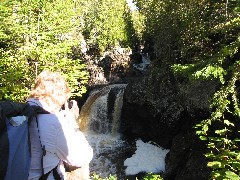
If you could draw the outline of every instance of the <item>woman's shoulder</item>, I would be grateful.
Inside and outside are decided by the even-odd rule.
[[[50,113],[48,114],[39,114],[38,117],[41,122],[42,125],[43,123],[45,127],[50,126],[54,126],[56,128],[60,128],[61,126],[60,120],[57,114]]]

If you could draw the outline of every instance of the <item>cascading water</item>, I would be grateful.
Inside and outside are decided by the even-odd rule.
[[[91,174],[97,174],[104,178],[110,175],[117,175],[118,179],[125,179],[126,174],[131,175],[137,174],[139,172],[157,172],[164,171],[165,167],[164,159],[168,150],[163,150],[155,145],[143,143],[141,140],[131,143],[124,141],[119,133],[119,129],[121,117],[121,111],[123,103],[123,97],[124,91],[127,85],[125,84],[114,84],[101,89],[95,90],[91,93],[82,108],[80,113],[79,124],[80,129],[82,130],[94,150],[94,157],[90,164],[90,170]],[[132,158],[127,158],[133,154]]]
[[[110,174],[117,174],[118,169],[116,160],[118,152],[125,144],[118,132],[123,101],[123,95],[126,84],[119,84],[117,85],[111,85],[102,89],[93,91],[83,106],[80,113],[79,124],[80,128],[84,133],[89,142],[94,150],[94,157],[90,165],[90,171],[100,175],[103,177],[106,177]]]
[[[97,90],[91,93],[89,97],[83,107],[80,113],[79,124],[82,131],[89,132],[89,131],[101,134],[117,135],[119,122],[121,114],[122,104],[123,95],[126,84],[119,84],[117,85],[112,85],[100,90]]]

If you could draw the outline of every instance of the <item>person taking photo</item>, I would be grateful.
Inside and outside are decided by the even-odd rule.
[[[76,120],[79,114],[79,109],[76,101],[71,101],[72,107],[68,108],[67,102],[70,97],[70,89],[65,79],[58,73],[45,70],[38,75],[34,86],[27,101],[30,105],[39,106],[46,110],[49,114],[40,114],[30,124],[29,130],[31,146],[31,163],[29,173],[29,180],[45,179],[49,180],[58,179],[66,179],[66,174],[64,164],[68,164],[68,165],[81,168],[81,179],[85,180],[89,179],[89,164],[93,156],[93,150],[83,134],[79,129]],[[65,105],[65,110],[60,108]]]

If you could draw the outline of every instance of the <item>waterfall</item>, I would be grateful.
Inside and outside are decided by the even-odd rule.
[[[126,143],[122,140],[120,135],[118,131],[120,123],[122,106],[123,104],[123,97],[124,91],[127,85],[125,84],[117,84],[113,85],[110,85],[104,88],[95,90],[91,92],[88,98],[82,108],[80,114],[78,121],[80,129],[85,135],[90,144],[94,150],[94,155],[93,159],[90,164],[90,171],[101,175],[102,177],[106,177],[110,174],[116,174],[118,170],[117,166],[119,166],[117,162],[119,158],[117,155],[119,151],[119,148],[122,148]]]
[[[150,58],[148,54],[148,53],[144,54],[140,54],[142,55],[142,62],[145,64],[150,64],[151,60],[150,62]]]
[[[116,98],[114,105],[114,111],[112,117],[113,115],[113,119],[111,132],[113,136],[116,136],[118,133],[120,122],[121,112],[123,103],[123,99],[124,89],[120,89],[120,90],[117,95]]]
[[[83,132],[89,132],[87,131],[93,132],[99,134],[107,134],[116,135],[118,132],[119,123],[121,114],[122,105],[124,90],[126,86],[126,84],[117,84],[115,85],[111,85],[102,89],[93,91],[90,95],[86,102],[83,106],[81,110],[80,115],[78,120],[80,128]]]
[[[96,99],[103,93],[98,91],[99,92],[95,92],[91,94],[82,108],[78,119],[79,126],[82,131],[86,131],[88,127],[88,121],[90,114],[90,110],[92,105],[96,100]]]
[[[106,89],[98,90],[97,90],[91,93],[86,102],[83,106],[80,113],[79,118],[78,120],[80,129],[84,132],[88,131],[90,127],[89,128],[89,124],[94,124],[95,123],[100,122],[100,120],[105,118],[106,114],[106,97],[108,94],[110,90],[110,88],[104,88]],[[98,104],[100,108],[98,110]],[[99,115],[100,119],[97,119]],[[103,102],[103,104],[100,103]],[[91,125],[92,128],[93,125]],[[101,116],[102,114],[102,118]]]
[[[134,175],[140,172],[159,172],[165,170],[165,157],[168,151],[161,148],[151,142],[147,143],[142,142],[140,139],[136,141],[136,147],[134,142],[128,142],[123,140],[119,132],[124,91],[127,85],[125,84],[116,84],[114,85],[110,85],[106,87],[92,91],[82,108],[78,120],[80,129],[81,129],[92,147],[94,151],[94,156],[90,164],[90,173],[100,175],[100,177],[105,178],[110,175],[117,175],[118,179],[127,179],[126,175]],[[129,154],[134,154],[130,159]]]

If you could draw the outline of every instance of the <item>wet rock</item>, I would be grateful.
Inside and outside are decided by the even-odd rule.
[[[153,64],[150,69],[150,72],[140,80],[132,80],[128,85],[125,91],[122,113],[122,133],[129,138],[141,138],[147,141],[154,141],[164,148],[171,149],[166,159],[166,170],[164,177],[168,180],[179,179],[184,180],[191,179],[202,180],[207,179],[210,172],[206,167],[206,160],[203,154],[206,152],[206,147],[203,142],[199,140],[195,133],[193,126],[201,120],[205,119],[210,115],[209,100],[212,96],[218,86],[218,82],[210,81],[199,81],[191,82],[187,79],[183,77],[174,75],[169,67],[156,68]]]
[[[129,83],[125,90],[121,118],[121,126],[120,130],[126,139],[134,140],[140,138],[144,141],[154,141],[162,147],[170,150],[166,160],[166,171],[164,174],[165,179],[170,180],[176,179],[183,180],[202,180],[207,179],[210,170],[206,168],[206,160],[203,154],[206,152],[206,147],[203,142],[198,139],[193,128],[195,124],[208,117],[210,112],[209,106],[210,104],[209,100],[212,96],[218,86],[218,81],[201,81],[203,80],[194,81],[190,81],[185,77],[173,74],[172,70],[168,65],[160,67],[153,62],[145,74],[137,74],[132,71],[128,71],[132,64],[130,63],[139,63],[141,60],[140,54],[127,55],[126,56],[118,53],[105,54],[105,58],[95,64],[99,69],[93,68],[97,73],[91,73],[99,76],[93,78],[93,86],[103,81],[110,84],[117,83]],[[110,100],[109,104],[113,104]]]
[[[207,180],[209,175],[210,171],[207,167],[206,169],[207,162],[206,159],[203,154],[206,152],[206,147],[203,142],[199,142],[201,141],[196,136],[194,132],[187,132],[189,133],[182,134],[178,134],[173,140],[172,146],[169,153],[166,158],[166,170],[163,176],[165,180],[193,180],[191,179],[198,180]]]

